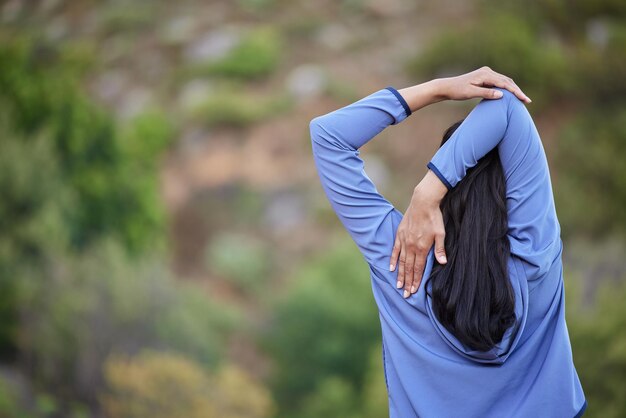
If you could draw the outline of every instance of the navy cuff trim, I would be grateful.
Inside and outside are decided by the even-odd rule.
[[[434,172],[437,176],[444,184],[450,191],[453,187],[445,177],[439,170],[431,161],[427,165],[428,168]]]
[[[384,88],[392,92],[402,105],[405,111],[407,117],[411,115],[413,113],[412,112],[406,101],[402,96],[394,87],[390,86]]]

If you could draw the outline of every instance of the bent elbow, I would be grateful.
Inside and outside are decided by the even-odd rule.
[[[322,116],[318,116],[314,118],[309,122],[309,129],[310,133],[311,141],[314,145],[323,141],[325,142],[329,142],[327,136],[327,132],[323,125],[323,121],[324,117]]]

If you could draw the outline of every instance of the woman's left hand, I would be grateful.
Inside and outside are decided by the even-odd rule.
[[[390,270],[394,271],[398,267],[397,288],[404,288],[404,298],[416,292],[419,287],[430,248],[435,244],[435,254],[439,263],[443,264],[447,263],[444,245],[445,231],[442,215],[438,204],[448,190],[430,170],[420,184],[416,187],[410,204],[397,230],[390,261]],[[527,103],[532,102],[515,83],[512,79],[485,66],[471,72],[459,76],[437,79],[418,85],[398,90],[413,111],[430,104],[445,100],[462,100],[475,98],[496,99],[502,98],[502,92],[492,87],[504,88],[510,91],[521,100]]]
[[[442,214],[439,205],[447,191],[446,187],[433,172],[429,170],[425,177],[415,188],[409,207],[397,231],[390,266],[390,270],[394,272],[399,255],[397,288],[405,287],[404,294],[405,298],[416,292],[419,287],[425,265],[426,257],[434,241],[435,245],[435,254],[440,264],[445,264],[447,260],[444,247],[445,231]]]

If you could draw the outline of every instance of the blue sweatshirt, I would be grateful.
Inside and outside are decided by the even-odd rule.
[[[427,165],[448,188],[453,188],[479,159],[496,146],[504,169],[508,215],[508,232],[511,254],[508,264],[508,273],[515,295],[516,323],[507,330],[501,342],[488,352],[474,351],[465,346],[441,325],[434,314],[432,301],[427,291],[434,260],[433,247],[429,253],[419,291],[405,299],[396,287],[397,271],[391,273],[388,266],[397,228],[403,215],[379,193],[365,172],[359,149],[388,126],[400,123],[412,113],[408,104],[395,88],[387,87],[345,107],[315,118],[309,123],[314,159],[323,188],[334,210],[369,264],[373,294],[378,307],[383,339],[383,360],[391,418],[430,417],[579,417],[585,411],[586,401],[574,364],[565,318],[560,229],[555,210],[548,166],[541,140],[532,119],[523,103],[507,90],[502,89],[503,99],[481,100]]]

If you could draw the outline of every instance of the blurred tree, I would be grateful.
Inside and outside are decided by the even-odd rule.
[[[189,357],[203,367],[216,368],[224,352],[228,334],[237,326],[239,316],[234,308],[220,304],[195,288],[185,286],[172,280],[164,263],[151,259],[129,259],[120,245],[110,242],[93,248],[76,259],[60,256],[47,264],[44,287],[40,273],[22,276],[19,289],[22,318],[19,336],[22,365],[34,381],[62,400],[81,401],[92,405],[102,387],[102,367],[110,352],[131,353],[150,347],[176,351]]]
[[[74,199],[73,204],[65,208],[64,219],[74,248],[82,248],[98,237],[105,235],[119,236],[132,250],[138,250],[148,245],[153,246],[162,222],[159,203],[156,198],[156,157],[164,148],[172,134],[170,125],[162,115],[149,114],[139,118],[128,128],[120,132],[110,117],[84,94],[80,86],[85,66],[75,59],[70,46],[63,48],[18,37],[8,42],[0,42],[0,102],[12,121],[11,127],[25,143],[42,131],[46,133],[46,140],[50,142],[48,158],[57,163],[60,180],[70,188]],[[29,165],[27,157],[21,164]]]
[[[389,415],[388,398],[382,361],[382,352],[381,344],[376,344],[371,348],[366,371],[365,382],[361,391],[357,392],[352,384],[341,378],[331,375],[320,382],[315,391],[304,399],[301,413],[296,415],[301,418],[332,417],[361,418],[379,418]]]
[[[0,155],[0,190],[3,197],[0,201],[0,288],[0,356],[9,356],[13,354],[19,327],[17,312],[18,300],[18,285],[24,274],[41,268],[45,258],[66,247],[69,239],[68,233],[63,224],[63,211],[71,203],[72,195],[60,179],[58,161],[49,158],[52,146],[45,136],[41,135],[25,140],[23,136],[14,132],[8,124],[6,113],[0,116],[0,141],[2,148]]]
[[[353,243],[347,239],[331,245],[325,253],[301,268],[283,298],[278,303],[273,316],[273,325],[267,336],[267,347],[275,363],[275,372],[273,383],[276,397],[285,414],[299,410],[303,398],[320,387],[325,379],[335,377],[358,392],[362,388],[366,370],[362,365],[367,364],[370,349],[380,338],[380,324],[372,294],[367,265]]]
[[[559,166],[564,172],[559,175],[555,183],[557,208],[565,236],[580,235],[595,237],[614,235],[626,236],[626,211],[624,207],[626,200],[626,162],[621,156],[626,155],[626,107],[620,108],[597,108],[580,117],[563,131],[559,139]]]
[[[377,343],[370,351],[370,355],[368,362],[367,372],[365,378],[365,383],[361,395],[361,405],[363,418],[377,418],[387,416],[389,412],[388,395],[386,384],[386,378],[384,373],[382,354],[382,345]]]
[[[574,360],[589,406],[584,416],[608,418],[626,417],[626,379],[626,304],[622,303],[626,295],[626,282],[622,276],[622,286],[616,288],[615,284],[607,283],[601,288],[593,308],[582,309],[580,300],[568,297],[568,328],[573,349]]]
[[[357,402],[357,396],[353,386],[348,382],[341,378],[334,376],[330,376],[320,381],[315,391],[305,399],[302,405],[301,413],[296,416],[303,418],[333,417],[352,418],[361,418],[360,408]]]
[[[158,197],[156,156],[162,151],[171,135],[171,127],[163,115],[151,113],[139,117],[122,130],[117,130],[112,119],[81,91],[80,83],[90,55],[81,48],[52,46],[17,36],[7,39],[0,35],[0,104],[3,110],[0,116],[1,145],[0,192],[3,196],[0,206],[0,226],[3,232],[0,242],[0,354],[12,353],[15,347],[16,309],[16,286],[25,270],[32,271],[42,267],[45,261],[67,250],[81,251],[100,238],[110,236],[122,241],[128,250],[137,253],[148,247],[157,248],[162,240],[163,213]]]

